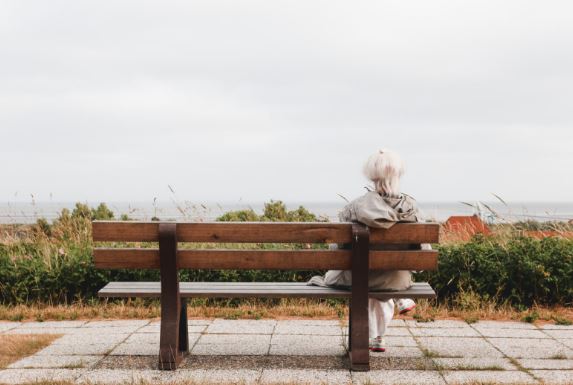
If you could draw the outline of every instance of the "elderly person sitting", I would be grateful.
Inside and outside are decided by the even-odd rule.
[[[420,215],[415,200],[411,197],[400,192],[400,179],[404,172],[403,162],[395,152],[388,150],[381,150],[369,158],[364,167],[364,175],[374,183],[374,189],[349,203],[338,216],[341,222],[360,222],[370,227],[379,228],[390,228],[395,222],[420,222]],[[385,351],[383,337],[394,314],[395,305],[394,300],[383,301],[369,298],[369,325],[370,349],[374,351]],[[412,286],[411,271],[387,271],[375,270],[369,272],[369,289],[373,291],[389,291],[406,290]],[[347,288],[351,286],[351,271],[330,270],[323,276],[315,276],[308,283],[312,285],[343,287]],[[415,303],[411,299],[397,300],[400,313],[407,312],[415,307]],[[431,246],[423,244],[422,248],[427,249]],[[330,248],[338,248],[337,244],[332,244]]]

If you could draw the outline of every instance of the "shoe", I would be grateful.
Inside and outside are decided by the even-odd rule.
[[[377,338],[373,338],[369,340],[369,347],[370,351],[377,352],[385,352],[384,341],[382,338],[378,337]]]
[[[398,306],[399,314],[404,314],[412,310],[416,307],[416,303],[411,299],[405,298],[407,299],[400,299],[398,302]]]

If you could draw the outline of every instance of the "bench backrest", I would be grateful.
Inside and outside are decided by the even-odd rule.
[[[352,242],[352,223],[328,223],[318,222],[308,223],[258,222],[213,222],[211,223],[176,223],[176,241],[198,243],[332,243],[344,244]],[[305,249],[301,250],[261,249],[252,250],[242,249],[213,249],[208,247],[177,250],[177,269],[268,269],[291,270],[325,270],[330,269],[341,270],[350,269],[352,264],[352,250]],[[388,270],[434,270],[437,266],[437,250],[407,250],[408,244],[439,243],[439,225],[435,223],[397,223],[389,229],[370,229],[369,244],[396,245],[403,245],[405,250],[370,250],[369,255],[369,268]],[[95,247],[94,252],[94,260],[96,268],[113,269],[160,269],[160,248],[123,248]],[[160,222],[102,221],[94,221],[92,229],[94,242],[158,242]]]

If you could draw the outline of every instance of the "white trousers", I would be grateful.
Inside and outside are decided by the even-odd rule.
[[[368,306],[369,308],[369,337],[372,338],[384,336],[394,314],[394,301],[391,299],[387,301],[382,301],[375,299],[369,298]]]

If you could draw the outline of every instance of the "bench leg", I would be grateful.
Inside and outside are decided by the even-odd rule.
[[[349,337],[349,355],[351,366],[351,370],[356,371],[369,371],[369,340],[368,309],[366,300],[366,306],[360,306],[360,303],[356,304],[355,302],[361,302],[359,301],[354,301],[350,303]]]
[[[368,292],[369,250],[369,231],[368,227],[354,222],[352,229],[353,237],[352,246],[352,291],[350,303],[349,336],[349,355],[351,366],[351,370],[358,371],[369,371],[369,353]]]
[[[181,302],[177,270],[177,248],[176,225],[172,223],[159,223],[159,232],[160,267],[161,277],[161,319],[160,340],[159,363],[159,369],[164,370],[175,370],[183,357],[180,351],[180,332]]]
[[[179,351],[185,354],[189,352],[189,341],[188,330],[187,307],[187,298],[180,298],[181,306],[180,312],[179,331]]]
[[[164,370],[173,370],[177,368],[182,358],[180,351],[179,338],[179,324],[178,303],[174,306],[165,306],[162,302],[161,321],[160,343],[159,362],[159,369]]]

